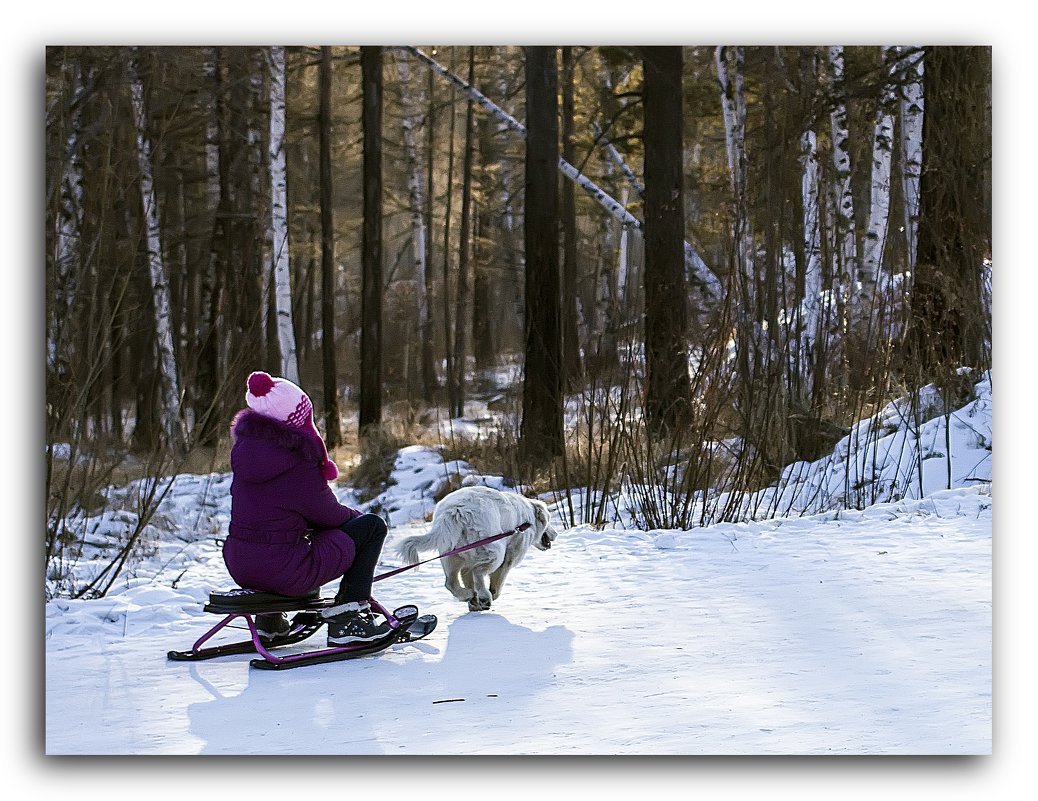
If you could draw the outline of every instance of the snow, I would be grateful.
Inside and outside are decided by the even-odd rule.
[[[219,550],[229,516],[229,474],[185,475],[174,479],[128,566],[106,597],[74,600],[55,596],[46,604],[46,753],[103,755],[244,754],[466,755],[990,754],[992,750],[992,498],[990,469],[977,466],[991,446],[990,381],[968,406],[931,419],[922,429],[951,425],[956,436],[909,437],[931,449],[952,441],[954,487],[855,508],[842,507],[681,531],[579,526],[564,529],[550,552],[530,551],[489,613],[470,612],[446,592],[436,563],[375,584],[376,597],[389,607],[411,602],[439,616],[439,627],[429,638],[362,660],[271,673],[249,669],[247,655],[197,663],[167,662],[166,651],[186,648],[219,619],[201,610],[209,592],[230,587]],[[413,445],[398,452],[391,485],[366,505],[347,487],[335,486],[342,502],[380,510],[392,525],[378,573],[397,567],[392,546],[401,538],[421,531],[449,477],[506,488],[499,478],[479,476],[466,462],[443,463],[437,449]],[[136,524],[133,499],[141,487],[112,488],[106,513],[89,524],[89,544],[62,580],[82,583],[96,571],[108,546]],[[903,429],[892,406],[877,416],[884,437],[875,439],[877,476],[888,475],[898,450],[882,444]],[[835,456],[814,466],[831,478]]]

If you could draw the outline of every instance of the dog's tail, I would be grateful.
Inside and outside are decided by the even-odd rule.
[[[452,548],[452,528],[456,522],[454,510],[449,510],[435,518],[427,534],[408,537],[402,540],[396,547],[396,551],[405,564],[413,564],[419,561],[421,552],[443,552]]]

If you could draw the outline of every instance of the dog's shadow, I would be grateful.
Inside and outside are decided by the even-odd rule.
[[[450,623],[447,644],[442,663],[445,689],[452,695],[463,697],[506,695],[513,697],[537,692],[554,684],[557,667],[573,662],[573,632],[559,624],[537,631],[512,623],[500,614],[492,612],[476,612],[463,615]]]

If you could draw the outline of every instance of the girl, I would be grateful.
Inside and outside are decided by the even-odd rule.
[[[229,533],[222,551],[229,574],[242,587],[292,596],[305,596],[318,591],[322,584],[341,576],[334,605],[320,612],[327,622],[329,646],[377,642],[392,632],[387,623],[376,624],[368,605],[373,576],[388,529],[381,517],[339,504],[328,484],[339,475],[315,426],[311,401],[299,387],[287,380],[256,371],[247,378],[246,407],[236,415],[231,427],[232,506]],[[257,631],[267,640],[290,629],[287,613],[256,615]]]

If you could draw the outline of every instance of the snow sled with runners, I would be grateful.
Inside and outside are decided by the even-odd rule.
[[[400,643],[414,642],[428,636],[436,627],[437,619],[433,614],[419,615],[417,606],[404,605],[391,612],[370,598],[371,611],[384,616],[390,628],[388,636],[372,643],[360,643],[279,655],[272,650],[302,642],[320,630],[326,624],[319,611],[334,605],[334,598],[320,598],[319,590],[307,596],[293,597],[255,590],[236,588],[229,591],[211,593],[203,611],[224,615],[223,619],[197,640],[188,651],[168,651],[168,659],[175,661],[197,661],[238,654],[256,653],[259,657],[249,661],[251,667],[267,670],[282,670],[309,665],[347,660],[380,652]],[[280,612],[293,613],[288,631],[283,634],[268,638],[259,636],[255,622],[255,615]],[[239,618],[245,620],[251,639],[206,647],[206,643],[233,621]]]
[[[249,661],[252,667],[267,670],[282,670],[309,665],[347,660],[377,653],[397,644],[417,641],[427,636],[436,628],[437,618],[430,614],[419,616],[417,607],[413,605],[402,606],[390,612],[374,599],[369,600],[372,611],[384,616],[391,630],[389,635],[375,642],[329,647],[325,649],[280,655],[273,654],[270,649],[301,642],[316,633],[325,623],[319,611],[334,605],[334,598],[321,598],[318,590],[306,596],[292,597],[256,590],[236,588],[227,592],[212,593],[203,611],[221,614],[226,616],[193,644],[189,651],[168,651],[168,659],[176,661],[196,661],[236,654],[257,653],[260,657]],[[427,563],[512,536],[529,528],[531,523],[525,522],[516,527],[449,550],[434,557],[397,568],[372,578],[375,583]],[[295,612],[288,631],[281,635],[262,639],[255,626],[255,614]],[[245,619],[251,636],[249,640],[205,647],[206,642],[237,618]]]

